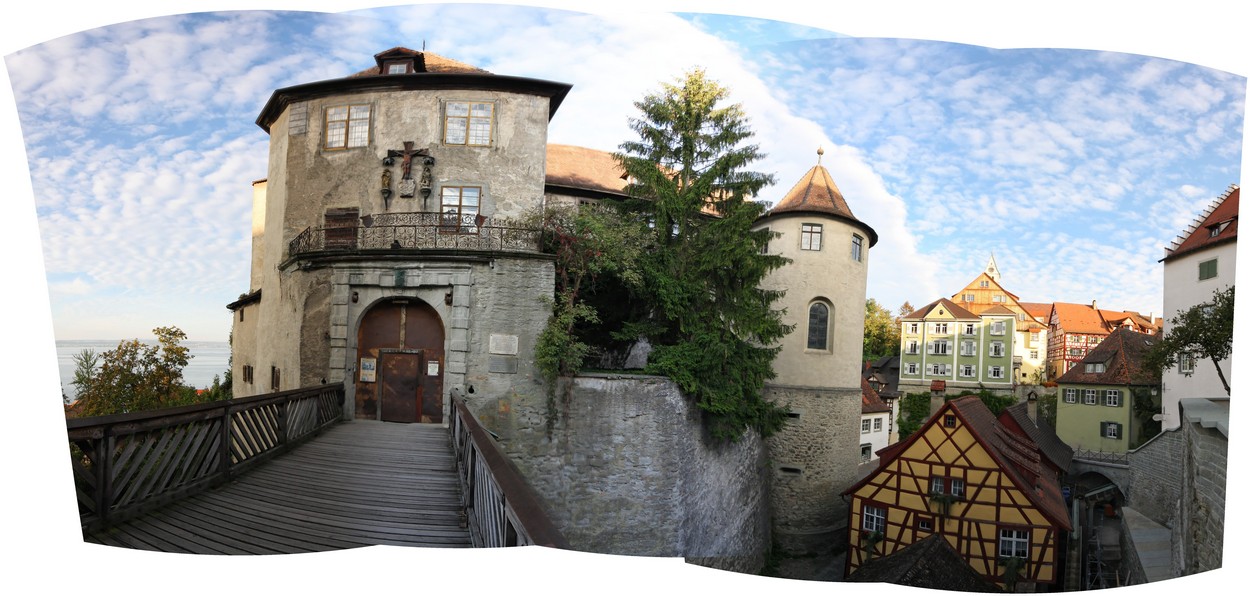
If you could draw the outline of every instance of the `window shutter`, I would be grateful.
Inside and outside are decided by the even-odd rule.
[[[1108,436],[1107,431],[1108,422],[1100,422],[1100,436],[1104,438]]]

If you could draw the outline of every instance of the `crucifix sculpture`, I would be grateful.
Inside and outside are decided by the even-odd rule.
[[[432,178],[431,168],[435,161],[429,154],[428,148],[422,149],[414,149],[414,142],[405,140],[403,150],[389,150],[384,164],[390,165],[396,157],[402,157],[401,166],[401,177],[399,183],[399,196],[409,198],[414,197],[419,186],[423,197],[428,197],[431,191]],[[412,177],[412,165],[415,157],[422,158],[422,172],[420,184]]]

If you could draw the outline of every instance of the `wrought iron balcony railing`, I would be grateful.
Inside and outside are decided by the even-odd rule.
[[[520,227],[510,220],[502,219],[493,220],[474,214],[423,212],[387,213],[361,217],[349,225],[325,227],[309,227],[289,242],[289,257],[325,252],[382,252],[390,250],[419,249],[521,252],[539,252],[540,230]]]

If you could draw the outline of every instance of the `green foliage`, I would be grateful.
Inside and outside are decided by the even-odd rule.
[[[1138,388],[1140,389],[1131,389],[1130,401],[1132,406],[1134,418],[1136,419],[1138,430],[1135,441],[1128,446],[1130,450],[1135,449],[1162,432],[1162,421],[1154,419],[1154,415],[1159,414],[1161,410],[1160,400],[1151,395],[1152,390]]]
[[[203,399],[182,385],[182,371],[191,357],[188,349],[179,343],[187,336],[176,327],[158,327],[152,331],[157,339],[157,345],[148,345],[136,339],[121,341],[117,348],[103,352],[98,358],[98,369],[94,355],[80,354],[74,358],[77,365],[75,380],[83,416],[97,416],[140,411],[195,403]]]
[[[901,329],[897,319],[893,317],[890,311],[879,304],[875,299],[869,298],[866,302],[865,323],[863,345],[863,360],[868,361],[874,361],[885,356],[898,356],[900,351]]]
[[[981,387],[980,391],[965,390],[954,396],[949,396],[945,399],[949,401],[958,397],[962,397],[970,395],[976,395],[996,417],[1009,407],[1014,405],[1018,402],[1013,395],[1002,395]]]
[[[735,440],[749,427],[767,434],[779,428],[785,419],[784,411],[762,399],[763,383],[774,376],[771,365],[778,348],[771,347],[791,329],[771,307],[782,293],[759,289],[765,275],[787,262],[781,256],[760,254],[772,232],[750,229],[764,208],[748,199],[772,182],[773,177],[744,169],[762,156],[757,146],[744,143],[753,136],[740,105],[721,106],[729,91],[696,70],[635,104],[642,116],[629,122],[639,140],[624,143],[616,158],[631,179],[629,209],[649,224],[647,250],[639,259],[642,290],[637,298],[645,307],[628,328],[645,332],[653,347],[647,371],[670,376],[704,411],[713,437]]]
[[[1046,424],[1052,429],[1056,428],[1057,414],[1057,393],[1048,393],[1040,395],[1037,399],[1037,404],[1036,409],[1038,422]]]
[[[1214,363],[1217,373],[1226,393],[1230,393],[1230,387],[1219,362],[1229,359],[1232,349],[1232,342],[1235,286],[1231,286],[1214,292],[1211,300],[1194,306],[1174,317],[1166,327],[1162,340],[1153,344],[1144,365],[1153,370],[1167,370],[1177,366],[1184,354],[1199,359],[1209,359]]]
[[[71,357],[75,365],[75,369],[71,383],[75,386],[77,395],[81,396],[91,384],[93,378],[96,370],[99,364],[100,358],[92,349],[84,349]],[[68,397],[63,395],[63,400],[67,406],[70,402]]]
[[[920,428],[929,417],[930,413],[930,395],[926,393],[908,393],[900,400],[900,412],[898,425],[900,441],[905,440]]]

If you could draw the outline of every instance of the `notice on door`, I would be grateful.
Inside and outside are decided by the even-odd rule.
[[[360,382],[376,382],[376,358],[361,358],[360,367]]]
[[[439,361],[435,360],[429,360],[427,363],[427,376],[437,376],[440,370]]]

